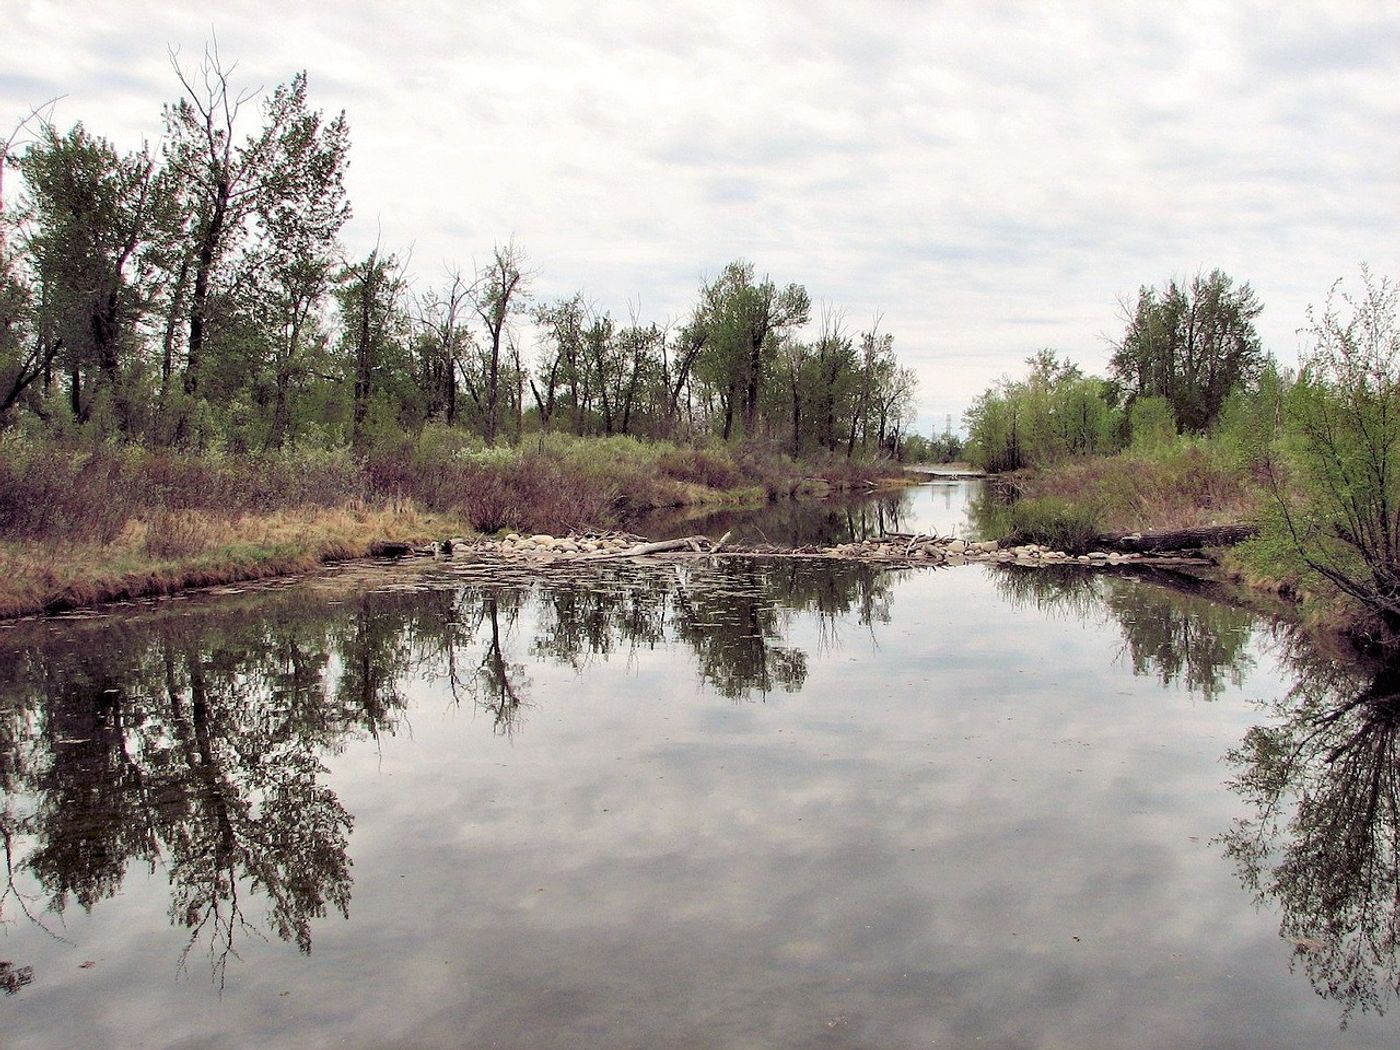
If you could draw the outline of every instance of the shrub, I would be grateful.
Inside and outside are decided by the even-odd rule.
[[[1009,544],[1035,543],[1070,553],[1083,553],[1091,549],[1100,530],[1094,512],[1082,504],[1072,504],[1065,500],[1053,497],[1021,499],[1010,507],[1010,531],[1006,538]]]
[[[1304,586],[1344,598],[1374,622],[1374,640],[1388,648],[1400,647],[1400,456],[1400,304],[1400,289],[1386,279],[1375,280],[1363,267],[1361,295],[1354,297],[1334,288],[1320,317],[1309,311],[1311,347],[1301,355],[1301,375],[1285,399],[1285,446],[1289,468],[1272,470],[1274,500],[1263,540],[1290,546],[1301,564]]]
[[[688,448],[676,447],[664,452],[658,462],[659,469],[666,476],[679,481],[721,489],[734,487],[742,481],[739,467],[727,452],[709,448]]]

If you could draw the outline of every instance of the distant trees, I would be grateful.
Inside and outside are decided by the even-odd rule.
[[[797,455],[821,452],[843,455],[896,454],[913,413],[914,375],[895,360],[892,336],[875,328],[857,338],[847,332],[840,312],[825,309],[815,340],[800,339],[801,326],[810,318],[810,300],[800,284],[780,289],[770,278],[757,279],[752,263],[738,259],[702,285],[692,315],[680,326],[663,326],[633,317],[624,325],[586,300],[582,293],[538,306],[532,316],[541,337],[539,356],[529,380],[534,416],[542,430],[556,428],[562,415],[573,433],[684,437],[711,434],[718,437],[778,440]]]
[[[986,470],[1001,471],[1048,465],[1069,456],[1115,453],[1130,443],[1144,449],[1175,439],[1177,434],[1202,435],[1219,429],[1228,411],[1255,390],[1272,366],[1253,324],[1262,308],[1249,284],[1238,285],[1219,269],[1183,284],[1173,279],[1161,290],[1143,286],[1134,305],[1124,306],[1126,328],[1111,357],[1109,381],[1084,375],[1077,366],[1045,349],[1027,359],[1030,374],[1022,380],[1002,379],[979,396],[965,414],[969,459]]]
[[[1179,432],[1204,433],[1216,422],[1230,392],[1256,378],[1266,359],[1254,322],[1262,307],[1249,283],[1236,286],[1233,279],[1217,269],[1184,285],[1172,278],[1163,289],[1143,287],[1133,308],[1125,307],[1127,326],[1110,362],[1110,374],[1129,402],[1142,397],[1163,397],[1171,405]]]
[[[0,426],[27,414],[46,428],[163,445],[265,450],[312,442],[369,447],[431,424],[466,431],[488,444],[519,440],[531,430],[570,429],[573,433],[768,442],[799,454],[896,455],[913,413],[914,375],[895,360],[893,336],[876,325],[854,334],[831,308],[810,334],[811,300],[801,283],[780,284],[740,258],[701,283],[693,308],[679,320],[652,321],[629,305],[624,319],[581,294],[535,303],[525,254],[513,241],[497,246],[476,273],[450,268],[437,286],[416,289],[394,253],[377,245],[367,256],[352,258],[338,240],[351,211],[344,184],[350,140],[344,114],[328,117],[312,106],[304,72],[264,93],[240,88],[212,45],[192,68],[174,62],[180,97],[164,108],[163,148],[123,154],[79,124],[65,133],[44,123],[22,149],[6,142],[0,153],[22,179],[19,206],[0,216]]]
[[[969,459],[980,468],[996,472],[1050,464],[1074,455],[1110,453],[1121,447],[1122,412],[1113,405],[1111,389],[1104,380],[1083,375],[1079,368],[1047,348],[1026,359],[1030,372],[1022,381],[1005,378],[982,394],[965,413]]]

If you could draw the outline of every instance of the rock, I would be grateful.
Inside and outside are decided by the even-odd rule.
[[[953,539],[946,545],[946,549],[953,554],[962,554],[967,550],[967,546],[966,542],[960,539]]]
[[[531,543],[540,546],[553,546],[554,542],[554,538],[547,534],[537,534],[529,538]]]

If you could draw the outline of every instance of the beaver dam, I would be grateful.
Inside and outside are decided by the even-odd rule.
[[[1214,564],[1198,552],[1170,553],[1123,551],[1097,551],[1076,555],[1035,544],[1004,546],[995,541],[967,540],[950,536],[895,533],[832,546],[806,545],[793,547],[762,543],[732,543],[728,533],[716,540],[700,534],[658,541],[627,533],[584,531],[561,536],[542,534],[526,536],[511,532],[499,539],[451,540],[427,547],[387,546],[380,553],[434,555],[454,560],[522,563],[539,568],[630,558],[662,557],[676,559],[719,556],[850,560],[892,564],[953,566],[974,563],[1009,564],[1024,566],[1060,566],[1070,564],[1097,567],[1128,565],[1171,566]],[[1143,539],[1139,534],[1123,538],[1130,542]]]

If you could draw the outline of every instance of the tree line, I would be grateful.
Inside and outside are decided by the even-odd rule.
[[[1031,357],[1028,377],[1003,380],[984,393],[966,414],[971,459],[992,471],[1051,466],[1070,457],[1093,454],[1173,452],[1194,441],[1258,489],[1260,536],[1242,552],[1264,578],[1288,580],[1304,595],[1350,609],[1348,630],[1356,640],[1393,658],[1400,649],[1400,287],[1362,266],[1359,282],[1336,281],[1320,308],[1308,310],[1297,370],[1282,370],[1264,351],[1253,323],[1261,308],[1251,288],[1217,271],[1182,286],[1173,280],[1162,290],[1143,288],[1113,354],[1107,380],[1087,376],[1049,350]]]
[[[1142,287],[1134,304],[1124,304],[1125,330],[1114,346],[1107,379],[1085,375],[1078,366],[1046,348],[1027,358],[1028,374],[1022,379],[1003,378],[978,397],[965,415],[970,457],[979,467],[996,472],[1049,465],[1072,456],[1114,454],[1134,444],[1149,445],[1180,435],[1204,435],[1217,430],[1235,403],[1277,372],[1254,326],[1262,306],[1249,283],[1240,284],[1218,269],[1183,282],[1171,278],[1162,288]]]
[[[484,266],[449,268],[430,285],[411,279],[404,257],[377,244],[366,256],[350,257],[339,238],[351,211],[344,180],[350,152],[346,114],[329,117],[311,104],[304,72],[262,96],[236,88],[214,48],[192,69],[175,65],[180,97],[164,107],[160,147],[123,152],[79,123],[64,131],[40,113],[0,144],[6,167],[21,177],[21,193],[0,222],[0,426],[45,426],[167,446],[259,450],[303,444],[370,446],[435,423],[475,433],[488,445],[555,428],[573,433],[769,440],[798,455],[822,451],[851,457],[897,452],[913,414],[914,374],[895,360],[892,336],[876,323],[858,332],[832,307],[814,312],[805,287],[777,282],[738,259],[701,284],[688,316],[664,323],[617,316],[580,293],[553,300],[538,299],[526,253],[512,241],[495,246]]]

